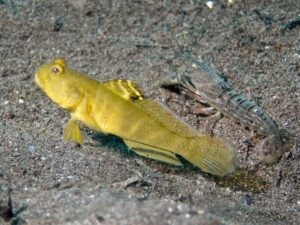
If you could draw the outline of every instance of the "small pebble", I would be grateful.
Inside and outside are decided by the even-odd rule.
[[[35,146],[33,145],[29,145],[28,147],[28,151],[33,152],[35,148]]]
[[[246,205],[250,205],[254,202],[253,201],[252,197],[248,194],[247,193],[244,197],[244,202]]]

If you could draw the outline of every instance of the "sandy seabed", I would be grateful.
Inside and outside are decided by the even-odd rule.
[[[231,6],[225,1],[216,1],[213,8],[209,10],[204,1],[135,1],[99,1],[93,0],[59,1],[31,0],[17,1],[1,0],[0,5],[0,157],[0,223],[9,224],[219,224],[299,224],[300,206],[300,152],[299,141],[286,152],[277,164],[267,166],[257,159],[257,143],[248,147],[254,134],[227,116],[219,121],[214,130],[215,135],[234,145],[240,169],[248,171],[240,179],[220,178],[208,175],[189,165],[183,168],[144,158],[130,152],[117,137],[98,135],[81,125],[85,139],[82,145],[64,141],[62,135],[63,128],[69,117],[68,113],[51,101],[34,83],[33,76],[38,67],[56,57],[65,57],[70,67],[101,81],[119,78],[134,80],[146,96],[165,103],[180,117],[203,133],[207,133],[206,126],[208,118],[201,117],[194,110],[199,103],[155,86],[157,80],[173,72],[176,67],[173,59],[179,55],[178,46],[201,56],[225,76],[229,82],[244,95],[259,103],[278,124],[296,135],[296,139],[300,139],[300,26],[287,23],[299,17],[300,1],[235,1]]]

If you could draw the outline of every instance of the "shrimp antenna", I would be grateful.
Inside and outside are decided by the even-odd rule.
[[[175,58],[173,59],[180,58],[183,53],[184,53],[185,49],[181,46],[180,45],[176,38],[170,38],[173,43],[175,42],[175,48],[174,53],[175,51]],[[181,77],[179,77],[179,75],[177,71],[177,69],[175,69],[175,72],[178,85],[179,92],[181,96],[185,96],[183,94],[183,90],[181,85],[182,79],[181,81]]]

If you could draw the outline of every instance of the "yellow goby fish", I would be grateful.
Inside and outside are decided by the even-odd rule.
[[[180,119],[165,106],[153,100],[148,99],[144,99],[142,93],[137,88],[135,83],[127,80],[112,80],[104,82],[99,82],[83,74],[77,72],[67,67],[65,59],[57,58],[52,63],[43,65],[40,67],[35,75],[35,81],[40,88],[56,103],[70,112],[71,118],[66,125],[64,132],[64,136],[65,140],[73,140],[82,144],[82,136],[77,122],[81,121],[91,129],[102,132],[106,134],[113,134],[121,137],[129,148],[138,154],[143,156],[176,165],[183,165],[178,155],[200,168],[204,171],[215,175],[222,176],[234,171],[235,165],[234,154],[230,146],[219,139],[215,137],[204,136]]]

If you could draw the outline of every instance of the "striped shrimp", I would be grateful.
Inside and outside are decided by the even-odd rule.
[[[179,66],[177,72],[160,80],[160,86],[168,86],[177,85],[184,90],[184,92],[201,102],[207,103],[225,115],[236,120],[241,124],[255,131],[260,135],[266,137],[260,145],[259,154],[260,160],[269,163],[273,163],[277,161],[287,149],[287,144],[291,135],[284,129],[280,128],[270,116],[260,107],[252,101],[244,97],[236,90],[210,66],[206,62],[201,59],[196,57],[189,52],[184,52],[180,58],[180,63],[183,67]]]

